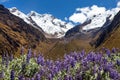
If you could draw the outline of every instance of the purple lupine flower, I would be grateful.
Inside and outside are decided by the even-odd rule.
[[[55,73],[52,69],[51,67],[50,72],[52,79],[55,75]]]
[[[85,55],[85,50],[82,50],[81,54],[84,55]]]
[[[45,61],[43,57],[39,55],[37,59],[37,63],[42,66],[43,66],[45,62],[43,61]]]
[[[37,63],[40,64],[42,57],[39,55],[37,59]]]
[[[31,80],[35,80],[33,77]]]
[[[15,79],[15,75],[14,70],[11,70],[10,75],[10,80],[14,80]]]
[[[53,70],[55,75],[56,74],[59,72],[59,67],[54,66]]]
[[[78,55],[76,52],[72,53],[71,57],[72,56],[77,62],[78,58]]]
[[[18,78],[19,80],[23,80],[23,76],[19,76]]]
[[[120,60],[116,60],[117,65],[120,66]]]
[[[100,71],[104,68],[102,66],[99,66],[98,70]]]
[[[82,65],[85,66],[87,65],[88,61],[88,59],[86,58],[82,60]]]
[[[107,66],[111,68],[113,68],[113,66],[114,66],[112,62],[108,62]]]
[[[64,78],[64,80],[69,80],[69,76],[67,75],[65,75]]]
[[[40,74],[37,74],[36,76],[36,80],[41,80],[41,78]]]
[[[76,63],[75,59],[74,61],[73,59],[70,64],[71,64],[71,67],[74,67]]]
[[[39,72],[39,75],[42,75],[40,76],[44,75],[45,71],[43,67],[42,66]]]
[[[107,63],[107,59],[103,58],[103,64],[106,64]]]
[[[64,78],[64,80],[73,80],[73,78],[69,75],[65,75]]]
[[[69,76],[69,80],[73,80],[72,76]]]
[[[106,72],[110,71],[113,67],[113,64],[111,62],[104,65],[104,71]]]
[[[110,72],[110,78],[115,79],[113,80],[118,80],[119,78],[119,73],[115,70],[111,69]]]
[[[87,56],[87,60],[94,61],[95,61],[95,54],[92,52],[90,52]]]
[[[58,66],[59,66],[61,62],[58,60],[56,62],[55,60],[55,65]]]
[[[82,75],[76,74],[75,76],[75,80],[83,80],[81,76]]]
[[[109,49],[106,49],[106,53],[109,58],[111,54],[111,53]]]
[[[116,53],[118,51],[114,48],[112,48],[112,53]]]
[[[95,59],[96,62],[101,62],[102,60],[102,56],[99,52],[99,54],[96,54]]]
[[[29,63],[29,61],[32,55],[32,53],[31,49],[29,49],[26,57],[26,62]]]
[[[23,78],[23,80],[26,80],[26,78]]]
[[[63,66],[67,73],[68,72],[70,71],[70,66],[71,65],[67,64]]]

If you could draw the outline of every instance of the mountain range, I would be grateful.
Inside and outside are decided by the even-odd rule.
[[[43,31],[45,36],[48,38],[60,38],[64,36],[67,31],[68,30],[74,26],[73,24],[69,22],[70,23],[66,23],[66,22],[56,18],[50,14],[40,14],[34,11],[32,11],[26,15],[22,12],[20,11],[15,7],[9,9],[11,13],[15,15],[16,16],[20,17],[22,19],[27,23],[33,26],[41,31],[42,30]]]
[[[40,14],[34,11],[29,12],[31,13],[25,14],[17,9],[16,7],[12,7],[14,8],[9,8],[9,11],[16,16],[20,17],[22,19],[27,23],[33,26],[38,29],[48,38],[60,38],[64,37],[67,31],[73,28],[74,28],[75,25],[73,24],[71,24],[73,23],[69,21],[68,23],[59,19],[55,18],[53,15],[49,14]],[[84,23],[79,24],[82,25],[89,22],[89,24],[87,24],[82,27],[81,26],[81,31],[85,31],[101,27],[106,26],[108,23],[109,21],[109,24],[111,20],[112,22],[112,20],[117,12],[118,12],[118,9],[114,8],[116,9],[109,10],[101,9],[101,11],[97,10],[96,11],[98,12],[93,13],[94,11],[93,9],[93,12],[91,8],[91,10],[87,8],[83,9],[79,9],[76,11],[80,11],[86,15],[87,15],[87,17],[85,21],[84,22]],[[97,9],[97,6],[93,6],[92,8],[94,8],[96,7]]]
[[[0,5],[0,54],[7,53],[12,54],[10,53],[14,53],[16,56],[20,54],[17,53],[20,52],[21,47],[25,47],[25,51],[30,48],[31,48],[42,54],[46,57],[55,59],[59,57],[59,58],[63,56],[63,55],[71,52],[72,51],[79,51],[85,49],[86,51],[97,50],[102,48],[103,47],[111,48],[115,47],[120,48],[119,42],[120,42],[120,17],[120,12],[116,13],[97,14],[87,19],[85,22],[78,25],[74,25],[74,24],[70,22],[66,22],[56,18],[50,14],[40,14],[34,11],[32,11],[26,15],[26,14],[23,13],[16,8],[15,7],[7,9],[2,5]]]

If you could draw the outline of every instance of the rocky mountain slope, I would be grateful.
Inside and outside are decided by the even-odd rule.
[[[4,8],[4,6],[2,5],[0,5],[0,54],[3,53],[14,53],[18,51],[21,46],[23,46],[27,48],[36,48],[37,44],[41,41],[45,41],[46,39],[44,35],[37,29],[36,29],[32,26],[28,24],[20,18],[10,13],[8,9]]]

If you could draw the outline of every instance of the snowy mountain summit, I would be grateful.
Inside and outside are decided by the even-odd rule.
[[[64,36],[66,32],[74,26],[72,23],[66,23],[66,22],[56,18],[50,14],[40,14],[34,11],[32,11],[26,15],[22,12],[20,11],[15,7],[9,9],[11,13],[19,17],[25,21],[27,23],[31,25],[40,30],[41,29],[42,29],[44,33],[47,38],[60,38]]]
[[[88,21],[92,21],[90,23],[84,26],[83,26],[82,30],[88,30],[100,27],[103,27],[107,22],[109,25],[108,20],[109,22],[113,20],[114,16],[119,12],[120,8],[117,4],[117,7],[115,8],[111,8],[113,9],[108,10],[104,7],[100,7],[96,5],[94,5],[90,7],[78,8],[77,8],[75,13],[69,17],[69,20],[75,23],[79,23],[82,24]]]

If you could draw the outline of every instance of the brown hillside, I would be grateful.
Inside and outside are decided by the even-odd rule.
[[[26,23],[21,19],[20,18],[15,16],[10,13],[8,9],[4,8],[4,6],[0,5],[0,54],[3,53],[14,53],[18,51],[21,46],[23,46],[27,48],[36,48],[39,42],[43,41],[47,40],[46,39],[42,33],[38,30]]]

